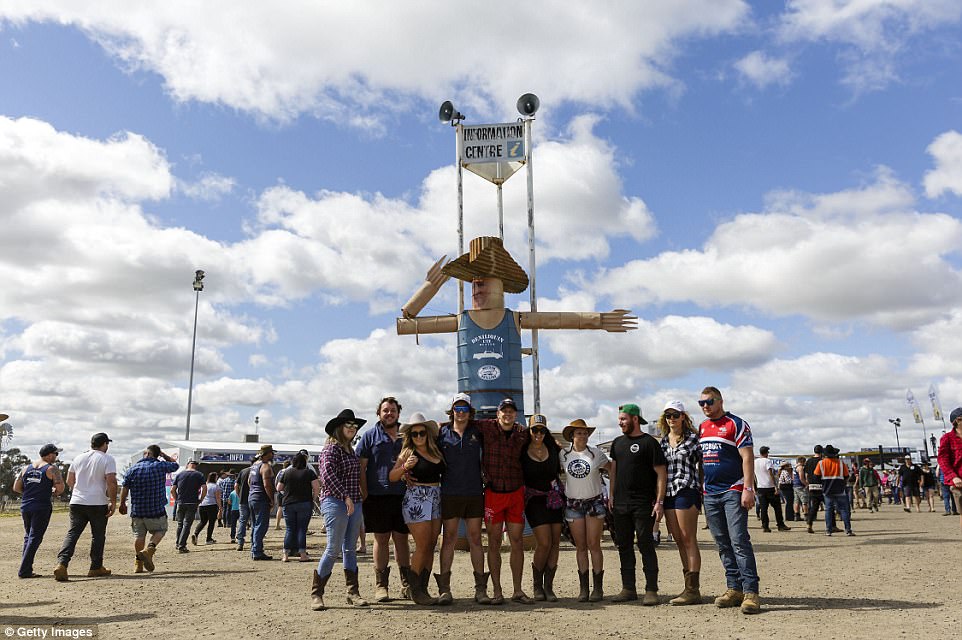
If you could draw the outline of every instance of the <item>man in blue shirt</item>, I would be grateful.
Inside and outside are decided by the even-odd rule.
[[[119,511],[123,516],[128,512],[126,501],[129,493],[131,500],[130,513],[131,527],[135,537],[135,573],[152,572],[155,567],[153,559],[157,545],[163,538],[168,529],[166,508],[167,504],[166,483],[167,475],[177,470],[180,466],[155,443],[147,447],[141,460],[130,467],[126,472],[121,493]],[[151,539],[145,551],[146,534],[151,533]]]
[[[484,491],[481,468],[482,436],[474,420],[475,413],[469,394],[459,393],[453,399],[448,413],[452,421],[441,426],[438,445],[446,464],[446,470],[441,482],[441,513],[443,524],[443,535],[440,556],[440,573],[435,576],[439,586],[439,604],[449,604],[454,600],[450,590],[451,571],[460,523],[464,521],[475,581],[475,601],[480,604],[492,604],[486,593],[488,574],[484,572],[484,554],[481,542],[482,521],[484,513]]]
[[[403,519],[401,506],[406,487],[405,481],[391,482],[387,476],[394,466],[401,449],[402,442],[398,433],[401,406],[396,398],[388,396],[379,401],[377,413],[379,420],[372,428],[364,432],[356,448],[356,452],[360,459],[360,487],[363,500],[362,505],[365,531],[374,534],[374,568],[376,579],[375,599],[378,603],[390,600],[388,588],[389,572],[389,545],[392,539],[402,582],[402,598],[411,597],[406,574],[410,564],[408,528]]]

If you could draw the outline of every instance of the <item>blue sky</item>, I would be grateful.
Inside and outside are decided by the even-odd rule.
[[[183,434],[194,298],[190,286],[194,268],[209,272],[200,307],[192,437],[239,440],[258,414],[266,441],[320,441],[322,424],[346,405],[370,416],[379,396],[394,393],[412,410],[439,417],[456,384],[453,339],[396,337],[393,318],[436,258],[456,254],[453,130],[435,119],[439,103],[450,98],[471,124],[514,121],[516,97],[528,90],[541,96],[533,154],[540,308],[582,311],[627,307],[640,317],[639,329],[627,335],[559,332],[542,337],[542,409],[557,428],[580,416],[609,436],[616,434],[615,404],[636,399],[650,417],[676,397],[691,407],[705,384],[721,386],[728,402],[775,451],[806,451],[818,441],[844,447],[895,443],[888,417],[910,422],[904,392],[912,387],[933,430],[926,390],[935,383],[946,412],[962,402],[962,348],[958,343],[962,180],[962,8],[951,0],[656,1],[612,4],[603,15],[575,5],[494,3],[481,12],[439,4],[289,3],[282,10],[243,2],[139,4],[9,1],[0,10],[0,217],[7,232],[0,258],[0,406],[16,429],[15,445],[31,450],[51,439],[77,454],[92,431],[106,430],[121,453]],[[467,236],[495,234],[494,188],[466,172]],[[506,246],[527,265],[523,172],[505,184]],[[424,313],[455,311],[455,285],[449,282]],[[921,445],[921,429],[909,426],[900,438]],[[526,309],[525,294],[509,298],[509,307]]]

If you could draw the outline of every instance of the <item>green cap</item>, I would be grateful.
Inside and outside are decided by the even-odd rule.
[[[638,416],[640,420],[640,424],[647,424],[647,422],[642,416],[641,411],[638,405],[631,403],[627,403],[619,406],[619,411],[629,415]]]

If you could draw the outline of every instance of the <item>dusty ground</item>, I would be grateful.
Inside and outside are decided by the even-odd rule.
[[[810,535],[796,522],[791,532],[764,534],[754,517],[750,525],[762,582],[763,614],[752,617],[708,604],[685,607],[576,603],[577,581],[573,548],[563,543],[556,590],[561,599],[556,605],[477,607],[468,598],[473,586],[467,553],[457,553],[453,583],[456,602],[453,607],[423,608],[404,600],[357,610],[343,605],[340,565],[328,587],[327,612],[309,610],[310,575],[315,564],[256,562],[227,544],[192,548],[191,554],[175,554],[169,539],[161,544],[155,574],[134,575],[128,518],[117,515],[110,520],[105,564],[115,573],[104,580],[76,576],[86,575],[89,533],[82,538],[73,561],[71,583],[56,583],[51,576],[67,524],[66,514],[55,515],[39,553],[36,570],[50,577],[28,580],[16,579],[23,530],[18,516],[0,519],[0,635],[17,638],[17,627],[56,624],[97,625],[101,637],[113,639],[165,637],[275,637],[298,632],[326,638],[390,638],[402,635],[414,639],[483,637],[496,628],[524,638],[578,637],[582,635],[618,637],[727,638],[812,637],[816,627],[821,638],[901,638],[923,633],[931,637],[958,637],[962,614],[960,566],[961,536],[958,517],[943,517],[938,513],[905,514],[899,507],[885,506],[880,514],[858,513],[854,525],[857,537]],[[724,576],[708,531],[701,531],[703,560],[702,590],[706,603],[724,590]],[[662,544],[658,551],[664,602],[682,589],[680,563],[673,544]],[[606,592],[619,590],[617,553],[606,539]],[[369,557],[361,557],[362,595],[373,594],[373,573]],[[270,530],[267,551],[279,558],[283,532]],[[309,537],[312,556],[317,554],[323,535]],[[530,572],[526,566],[526,589],[530,593]],[[226,541],[223,528],[214,537]]]

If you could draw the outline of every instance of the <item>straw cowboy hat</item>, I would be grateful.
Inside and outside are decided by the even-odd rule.
[[[569,442],[572,442],[572,434],[575,429],[587,429],[589,437],[595,431],[595,427],[588,426],[584,420],[579,418],[574,420],[562,429],[562,435],[563,439]]]
[[[355,423],[358,429],[366,423],[366,420],[357,418],[352,409],[344,409],[334,418],[327,423],[325,430],[328,435],[333,435],[336,428],[344,424],[351,422]]]
[[[445,274],[469,282],[477,278],[491,277],[498,278],[503,281],[503,290],[507,293],[521,293],[528,287],[528,277],[523,269],[504,248],[501,239],[494,237],[480,237],[470,240],[470,251],[445,265],[441,271]]]
[[[424,415],[419,412],[414,412],[410,418],[410,422],[401,425],[399,431],[402,435],[408,433],[413,427],[421,425],[426,426],[432,438],[437,438],[439,431],[439,424],[435,421],[426,419]]]

